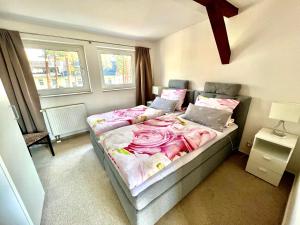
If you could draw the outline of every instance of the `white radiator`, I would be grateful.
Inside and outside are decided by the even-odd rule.
[[[46,108],[42,110],[45,118],[47,127],[51,137],[52,136],[57,139],[61,139],[59,138],[82,132],[87,131],[87,125],[86,121],[87,113],[85,105],[82,103],[79,104],[67,105],[58,107]]]

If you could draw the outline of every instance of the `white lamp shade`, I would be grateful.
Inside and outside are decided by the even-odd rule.
[[[156,95],[160,95],[161,93],[162,87],[160,86],[152,86],[152,94]]]
[[[297,123],[299,121],[300,113],[300,104],[292,103],[272,103],[271,109],[270,111],[269,118],[286,121],[293,122]]]

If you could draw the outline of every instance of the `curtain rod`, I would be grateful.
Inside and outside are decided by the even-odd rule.
[[[68,39],[72,40],[81,41],[85,41],[91,44],[93,42],[95,43],[108,44],[120,46],[127,47],[135,47],[137,46],[122,44],[118,44],[110,42],[98,41],[94,40],[84,39],[76,38],[66,37],[55,35],[43,34],[27,32],[20,32],[22,31],[18,32],[24,34],[37,35],[49,37],[52,37]]]

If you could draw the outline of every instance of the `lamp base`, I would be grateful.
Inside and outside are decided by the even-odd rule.
[[[273,130],[273,134],[280,137],[285,137],[286,135],[286,133],[282,131],[278,130]]]
[[[287,132],[287,131],[285,127],[285,122],[286,121],[280,120],[277,125],[273,128],[273,134],[280,137],[285,137]],[[282,126],[282,129],[279,128]]]

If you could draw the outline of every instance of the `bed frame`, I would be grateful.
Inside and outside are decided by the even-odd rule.
[[[251,97],[243,96],[234,96],[240,102],[233,115],[238,128],[225,137],[216,142],[205,151],[190,162],[177,170],[160,181],[152,185],[134,197],[131,195],[129,190],[115,168],[111,161],[105,153],[97,138],[91,130],[90,134],[91,140],[95,151],[99,159],[101,164],[106,171],[125,211],[132,225],[153,225],[165,214],[171,209],[190,192],[229,156],[233,151],[238,149],[242,135],[248,112],[251,101]],[[190,90],[186,102],[194,102],[196,97],[200,94],[209,97],[228,98],[233,96],[224,95],[227,85],[237,85],[231,84],[209,83],[219,87],[207,92]]]

